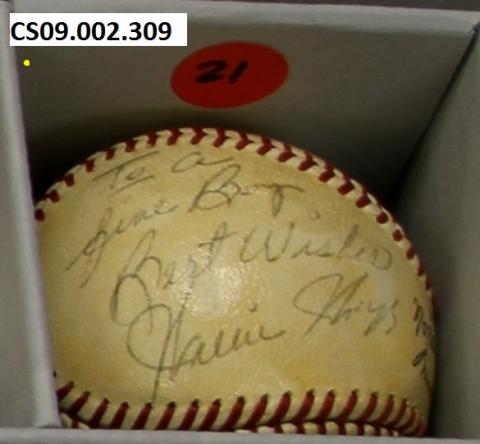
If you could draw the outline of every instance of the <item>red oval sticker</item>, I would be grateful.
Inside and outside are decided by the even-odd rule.
[[[269,47],[260,44],[241,42],[230,42],[207,47],[199,50],[186,57],[175,69],[171,78],[171,86],[177,96],[187,102],[197,106],[208,108],[223,108],[239,106],[255,102],[272,94],[285,82],[288,74],[288,65],[286,59],[278,52]]]

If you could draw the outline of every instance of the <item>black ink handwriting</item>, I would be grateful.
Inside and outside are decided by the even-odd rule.
[[[169,214],[177,210],[178,206],[168,204],[164,199],[159,199],[151,208],[139,208],[132,214],[127,216],[116,218],[116,214],[113,207],[108,207],[102,215],[92,237],[88,239],[81,249],[67,265],[66,271],[70,270],[75,266],[83,259],[84,263],[83,276],[79,285],[81,289],[86,286],[96,271],[104,254],[105,249],[113,239],[124,234],[134,228],[151,219]]]
[[[303,334],[309,335],[322,321],[331,326],[344,322],[348,322],[352,317],[360,313],[367,314],[366,326],[362,335],[367,336],[381,329],[384,334],[390,334],[395,328],[397,324],[396,310],[398,305],[398,299],[388,302],[376,303],[366,300],[366,296],[360,296],[360,290],[369,279],[369,275],[365,273],[348,281],[342,273],[333,273],[318,277],[305,285],[295,294],[292,303],[297,310],[314,318]]]
[[[210,340],[199,332],[188,334],[184,332],[184,322],[188,309],[188,305],[194,293],[195,279],[211,266],[220,248],[220,243],[233,233],[228,232],[226,225],[222,224],[217,229],[211,240],[202,244],[211,252],[211,257],[204,268],[198,266],[193,258],[189,257],[189,271],[184,279],[192,278],[178,309],[166,303],[158,303],[158,295],[162,288],[162,278],[166,269],[161,258],[151,253],[157,234],[156,230],[148,230],[135,246],[119,275],[110,302],[110,314],[112,321],[128,329],[126,346],[129,354],[136,363],[155,372],[152,394],[152,403],[156,399],[161,377],[165,376],[174,381],[182,369],[208,365],[215,360],[225,358],[246,348],[277,339],[285,334],[287,330],[269,328],[264,324],[253,321],[254,327],[246,328],[240,326],[229,328],[220,328]],[[130,307],[131,298],[135,298],[141,308],[134,313],[129,310],[122,310],[122,306]],[[253,317],[258,309],[258,304],[247,310]],[[151,344],[150,352],[144,355],[145,343]],[[157,350],[152,356],[151,349]],[[146,271],[151,278],[146,279]]]
[[[384,324],[390,325],[384,328],[385,334],[390,334],[395,328],[397,324],[396,310],[399,302],[398,297],[391,302],[385,302],[374,305],[371,301],[368,305],[367,309],[368,313],[373,313],[375,315],[369,324],[364,332],[364,336],[368,336],[377,329],[380,325]]]
[[[295,185],[278,183],[262,183],[247,185],[241,185],[238,177],[242,169],[239,164],[233,163],[217,171],[204,182],[200,189],[195,195],[189,208],[189,212],[196,210],[206,211],[213,210],[223,207],[229,208],[241,196],[250,196],[263,189],[269,190],[270,210],[273,217],[277,217],[281,212],[286,201],[286,197],[287,191],[293,191],[299,193],[304,193],[303,189]]]
[[[318,277],[303,286],[295,295],[293,299],[293,306],[301,312],[310,316],[314,319],[304,332],[305,336],[312,332],[322,320],[332,326],[342,321],[348,321],[354,314],[359,312],[365,302],[358,299],[358,291],[368,279],[369,275],[365,273],[354,279],[349,282],[345,282],[346,280],[344,275],[340,273],[333,273]]]
[[[94,182],[104,178],[111,178],[107,188],[113,193],[118,193],[124,190],[142,182],[153,179],[155,175],[148,173],[146,166],[137,166],[137,162],[151,156],[158,155],[160,151],[153,151],[146,154],[128,160],[94,177]]]
[[[172,165],[171,170],[174,173],[182,173],[193,169],[199,167],[207,167],[214,166],[232,161],[234,157],[229,157],[216,160],[209,160],[205,158],[204,154],[198,151],[194,151],[184,156],[179,159]]]
[[[379,245],[372,245],[362,242],[360,234],[360,227],[356,224],[352,225],[339,247],[335,247],[331,238],[324,239],[316,245],[313,240],[309,239],[300,246],[295,248],[295,250],[291,255],[292,260],[301,257],[319,257],[323,258],[334,257],[338,259],[343,259],[343,258],[366,263],[379,270],[387,270],[391,268],[393,261],[391,253],[389,250]]]
[[[435,334],[432,320],[430,318],[424,307],[417,298],[413,298],[414,310],[415,335],[422,339],[423,344],[420,351],[415,356],[412,361],[412,366],[420,369],[420,373],[426,385],[427,389],[431,392],[433,389],[433,381],[430,375],[431,373],[429,361],[433,360],[435,345]]]

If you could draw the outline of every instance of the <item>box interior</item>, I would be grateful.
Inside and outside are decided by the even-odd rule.
[[[468,157],[454,156],[457,162],[473,160],[475,115],[478,121],[478,101],[453,121],[463,124],[464,133],[458,133],[450,120],[458,108],[472,100],[468,89],[476,90],[478,100],[478,48],[472,47],[479,15],[473,13],[311,5],[220,3],[205,2],[139,1],[134,6],[127,0],[92,2],[15,0],[15,12],[189,12],[189,46],[184,48],[15,48],[33,194],[36,199],[72,166],[97,150],[147,131],[178,126],[216,126],[260,133],[297,145],[327,159],[365,184],[385,201],[393,204],[398,187],[401,191],[397,211],[439,283],[450,282],[450,272],[437,252],[437,243],[427,235],[431,223],[442,214],[431,210],[429,196],[451,170],[435,169],[437,144],[445,151],[444,166],[452,160],[442,130],[456,132],[455,146]],[[170,89],[170,76],[177,64],[196,49],[227,41],[254,41],[274,48],[285,56],[289,65],[289,79],[275,94],[251,105],[223,110],[202,109],[181,101]],[[480,437],[474,391],[467,388],[469,383],[475,383],[474,361],[464,347],[472,347],[478,334],[474,327],[454,328],[464,314],[474,314],[463,305],[475,295],[472,285],[458,283],[459,288],[447,285],[439,298],[439,310],[445,309],[445,299],[460,288],[464,296],[454,315],[440,318],[438,326],[440,359],[438,367],[439,381],[436,394],[432,434],[439,437]],[[25,248],[34,248],[33,229],[25,213],[30,190],[26,184],[26,159],[12,159],[9,164],[18,163],[24,175],[8,179],[25,200],[23,210],[16,208],[11,212],[29,229]],[[48,426],[55,414],[51,400],[44,395],[35,409],[48,413],[41,421],[30,414],[28,425],[7,416],[5,426]],[[19,248],[19,256],[2,254],[2,265],[9,259],[14,270],[38,273],[34,255],[25,263],[26,252]],[[1,121],[0,142],[23,148],[22,129]],[[40,293],[37,279],[29,289],[4,279],[1,290],[27,295]],[[27,360],[36,375],[37,357],[28,339],[23,350],[10,352],[16,359]],[[473,261],[458,259],[463,274],[454,282],[468,282],[473,273]],[[14,362],[2,377],[7,383],[14,380],[18,364]],[[456,219],[438,225],[438,237],[445,236]],[[461,195],[473,206],[475,202],[474,183],[469,181],[469,193]],[[457,399],[455,412],[450,408],[461,383],[462,402]],[[427,163],[433,171],[425,182],[420,179]],[[19,105],[14,97],[2,104],[5,110]],[[470,71],[459,87],[456,72]],[[456,258],[462,255],[456,243],[449,257]],[[27,57],[33,62],[27,70],[20,63]],[[31,315],[42,325],[41,311]],[[451,353],[463,362],[447,362]],[[6,23],[6,3],[0,2]],[[20,339],[24,330],[12,327]],[[11,72],[6,78],[14,85],[15,79]],[[450,378],[466,378],[453,385]],[[422,139],[427,130],[436,135]],[[461,65],[466,53],[470,64]],[[8,205],[14,199],[0,196]],[[19,314],[26,307],[14,306]],[[1,57],[11,52],[4,47]],[[17,138],[9,143],[10,132]],[[469,251],[469,258],[475,257],[475,251]],[[443,114],[436,113],[440,103]],[[418,149],[425,139],[426,148]],[[417,186],[424,191],[417,195]],[[50,382],[44,373],[42,379]]]
[[[41,298],[40,281],[36,259],[36,240],[31,220],[32,211],[27,160],[13,52],[4,42],[8,42],[8,4],[0,1],[0,151],[2,158],[0,165],[0,200],[2,208],[0,215],[0,302],[0,352],[2,359],[0,378],[0,426],[23,427],[56,424],[57,420],[53,414],[56,401],[54,397],[52,375],[46,330],[43,317],[43,302]]]
[[[453,13],[375,8],[253,4],[222,2],[136,2],[134,8],[129,1],[101,2],[38,2],[21,0],[14,3],[15,11],[111,11],[113,4],[116,11],[187,11],[191,13],[189,28],[189,47],[180,48],[40,48],[17,48],[18,59],[31,58],[32,68],[19,70],[34,189],[42,191],[65,172],[65,167],[81,160],[89,153],[145,131],[174,126],[217,126],[259,133],[300,146],[326,158],[366,184],[376,194],[386,197],[425,129],[471,37],[475,19],[469,13]],[[274,95],[248,106],[220,110],[202,109],[179,100],[170,87],[171,72],[181,60],[197,49],[225,41],[252,41],[270,46],[284,55],[289,64],[289,79]],[[49,164],[48,169],[43,167],[47,156]]]
[[[477,39],[423,142],[422,147],[409,168],[396,204],[397,213],[406,226],[418,250],[426,263],[433,283],[437,310],[437,390],[432,419],[433,430],[440,436],[471,437],[480,437],[480,400],[476,389],[479,379],[480,354],[478,347],[480,328],[478,317],[480,313],[478,267],[480,240],[477,223],[480,217],[480,174],[480,128],[478,124],[480,112],[480,43]]]

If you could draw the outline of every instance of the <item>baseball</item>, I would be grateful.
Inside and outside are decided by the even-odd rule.
[[[325,161],[295,147],[265,137],[228,130],[205,128],[181,128],[145,134],[93,155],[50,188],[35,210],[60,414],[68,427],[280,432],[366,435],[417,436],[425,433],[434,374],[434,333],[430,285],[421,263],[401,227],[366,189]]]

